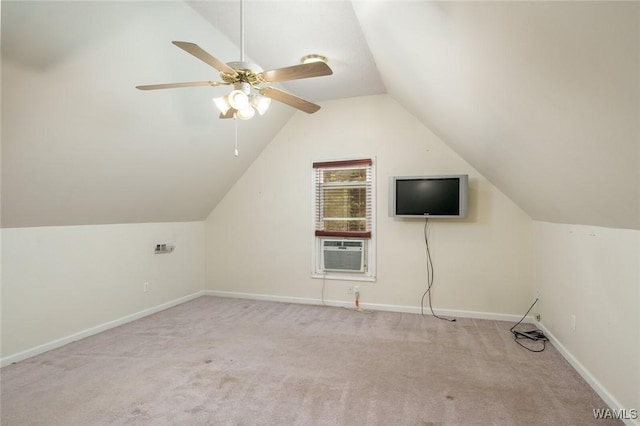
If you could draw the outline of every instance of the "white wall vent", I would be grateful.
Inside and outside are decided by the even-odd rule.
[[[326,271],[353,272],[364,272],[364,240],[340,239],[322,239],[322,269]]]

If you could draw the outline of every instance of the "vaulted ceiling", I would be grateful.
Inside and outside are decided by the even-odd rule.
[[[536,220],[640,229],[640,2],[542,2],[246,1],[244,7],[245,57],[267,70],[295,64],[307,53],[326,54],[335,75],[278,84],[280,88],[322,105],[322,101],[388,93]],[[240,1],[36,2],[2,1],[2,227],[204,220],[237,179],[295,112],[291,107],[273,102],[268,114],[239,124],[240,156],[234,157],[234,120],[217,120],[210,98],[226,93],[225,87],[203,87],[146,92],[135,90],[135,85],[218,79],[217,71],[171,44],[172,39],[194,42],[223,62],[240,60]]]

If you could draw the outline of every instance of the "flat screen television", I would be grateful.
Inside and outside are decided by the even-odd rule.
[[[414,218],[418,217],[460,219],[466,218],[468,207],[468,175],[436,175],[432,176],[412,176],[392,177],[390,181],[390,193],[389,204],[391,217]]]

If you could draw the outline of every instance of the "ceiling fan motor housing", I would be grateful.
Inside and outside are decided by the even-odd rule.
[[[265,82],[260,76],[264,69],[253,63],[244,61],[230,62],[226,64],[235,70],[237,74],[236,75],[232,75],[222,72],[220,74],[222,80],[230,84],[247,83],[252,86],[255,86]]]

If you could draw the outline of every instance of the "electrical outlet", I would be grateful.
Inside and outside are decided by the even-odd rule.
[[[572,332],[575,332],[576,328],[576,317],[573,313],[570,318],[570,328]]]
[[[535,297],[540,303],[541,299],[541,295],[539,290],[536,290],[535,293]]]
[[[347,293],[351,295],[352,294],[354,293],[354,289],[353,286],[349,286],[347,289]]]
[[[359,293],[360,291],[360,287],[358,286],[354,286],[354,292]]]
[[[149,282],[144,282],[143,285],[143,292],[147,292],[149,288]]]

